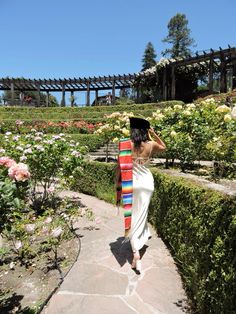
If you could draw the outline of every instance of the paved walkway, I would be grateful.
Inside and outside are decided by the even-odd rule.
[[[81,202],[94,211],[95,215],[101,218],[101,223],[95,228],[89,228],[92,222],[84,221],[78,224],[78,233],[82,236],[81,240],[82,244],[81,251],[78,259],[66,277],[60,288],[53,296],[43,312],[45,314],[128,314],[138,313],[143,314],[159,313],[172,314],[185,313],[184,308],[186,304],[186,298],[185,293],[182,287],[181,279],[171,256],[163,242],[151,228],[152,237],[148,242],[142,257],[142,270],[141,275],[136,274],[131,268],[130,264],[132,260],[130,244],[126,243],[122,245],[123,222],[122,211],[118,216],[116,208],[112,205],[93,197],[77,193],[72,193],[81,197]]]

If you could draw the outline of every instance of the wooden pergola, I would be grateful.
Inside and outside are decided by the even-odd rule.
[[[47,96],[46,99],[46,106],[50,105],[49,104],[49,92],[61,92],[62,96],[61,105],[64,106],[66,105],[65,100],[65,93],[70,91],[72,100],[75,92],[79,92],[86,91],[86,105],[89,106],[90,104],[90,95],[91,91],[95,91],[95,105],[98,101],[98,94],[100,90],[112,90],[112,100],[115,100],[115,90],[118,89],[122,91],[123,89],[131,87],[134,81],[140,74],[125,74],[123,75],[116,75],[110,76],[82,78],[56,79],[32,79],[18,78],[20,79],[12,78],[4,78],[0,79],[0,90],[11,90],[11,104],[15,105],[15,90],[19,91],[23,93],[26,91],[34,91],[38,92],[37,105],[40,106],[40,92],[45,92]],[[71,104],[73,107],[73,102],[71,99]]]
[[[0,78],[0,90],[4,91],[9,90],[11,91],[11,97],[10,102],[12,105],[16,105],[15,91],[19,91],[23,94],[27,91],[32,91],[37,92],[37,106],[40,106],[40,92],[46,92],[46,106],[49,106],[49,92],[62,92],[61,106],[66,106],[65,95],[66,91],[71,93],[71,107],[73,104],[74,92],[86,92],[86,105],[90,106],[90,96],[91,92],[95,92],[95,104],[98,104],[99,91],[104,90],[112,90],[112,100],[114,103],[115,97],[115,89],[122,90],[133,87],[135,82],[137,94],[137,98],[140,92],[140,88],[137,82],[141,78],[156,75],[156,72],[147,72],[149,70],[135,74],[128,74],[108,76],[83,78],[55,79],[41,79],[9,78]],[[170,59],[168,63],[165,66],[163,72],[163,82],[162,91],[164,100],[175,99],[176,93],[176,69],[180,67],[186,67],[197,64],[200,65],[204,64],[208,67],[209,79],[209,91],[213,93],[213,82],[214,68],[217,66],[220,76],[220,92],[227,92],[227,81],[226,76],[228,69],[232,70],[233,83],[232,84],[233,88],[236,88],[236,48],[230,46],[226,49],[219,48],[216,52],[212,48],[208,51],[204,51],[188,58],[178,59]]]
[[[227,79],[226,75],[228,70],[231,69],[232,71],[233,82],[232,83],[232,89],[236,88],[236,47],[230,47],[227,49],[218,48],[220,49],[216,51],[212,49],[208,51],[204,51],[200,54],[198,53],[194,56],[188,58],[180,59],[171,61],[168,65],[165,66],[163,74],[163,100],[171,99],[175,99],[176,91],[176,82],[175,73],[177,68],[181,67],[185,67],[198,64],[199,65],[205,65],[208,69],[208,73],[209,77],[208,82],[209,93],[212,94],[213,92],[213,81],[214,69],[216,66],[220,74],[220,92],[227,92]]]

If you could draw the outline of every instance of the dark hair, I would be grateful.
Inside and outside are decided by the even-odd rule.
[[[134,147],[138,149],[141,145],[141,142],[146,142],[148,139],[148,129],[141,129],[131,128],[130,131],[131,134],[130,137],[134,144]]]

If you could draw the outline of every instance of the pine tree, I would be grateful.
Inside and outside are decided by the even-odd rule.
[[[191,31],[188,27],[188,21],[185,14],[182,14],[178,13],[173,17],[171,18],[168,24],[168,30],[169,32],[167,36],[162,41],[167,43],[172,44],[172,47],[162,52],[163,56],[169,56],[173,58],[176,57],[187,57],[192,54],[191,53],[190,47],[194,45],[195,41],[190,36]]]
[[[154,47],[152,43],[150,42],[149,41],[144,52],[144,55],[142,61],[142,71],[143,71],[152,67],[156,64],[155,57],[156,59],[156,55]]]

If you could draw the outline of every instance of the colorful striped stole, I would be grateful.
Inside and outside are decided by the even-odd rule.
[[[127,139],[121,139],[119,143],[119,149],[118,164],[120,171],[120,178],[118,182],[117,193],[117,204],[120,204],[121,200],[124,210],[125,233],[126,236],[131,226],[132,207],[133,195],[133,166],[132,157],[131,144],[131,140],[126,138]]]

